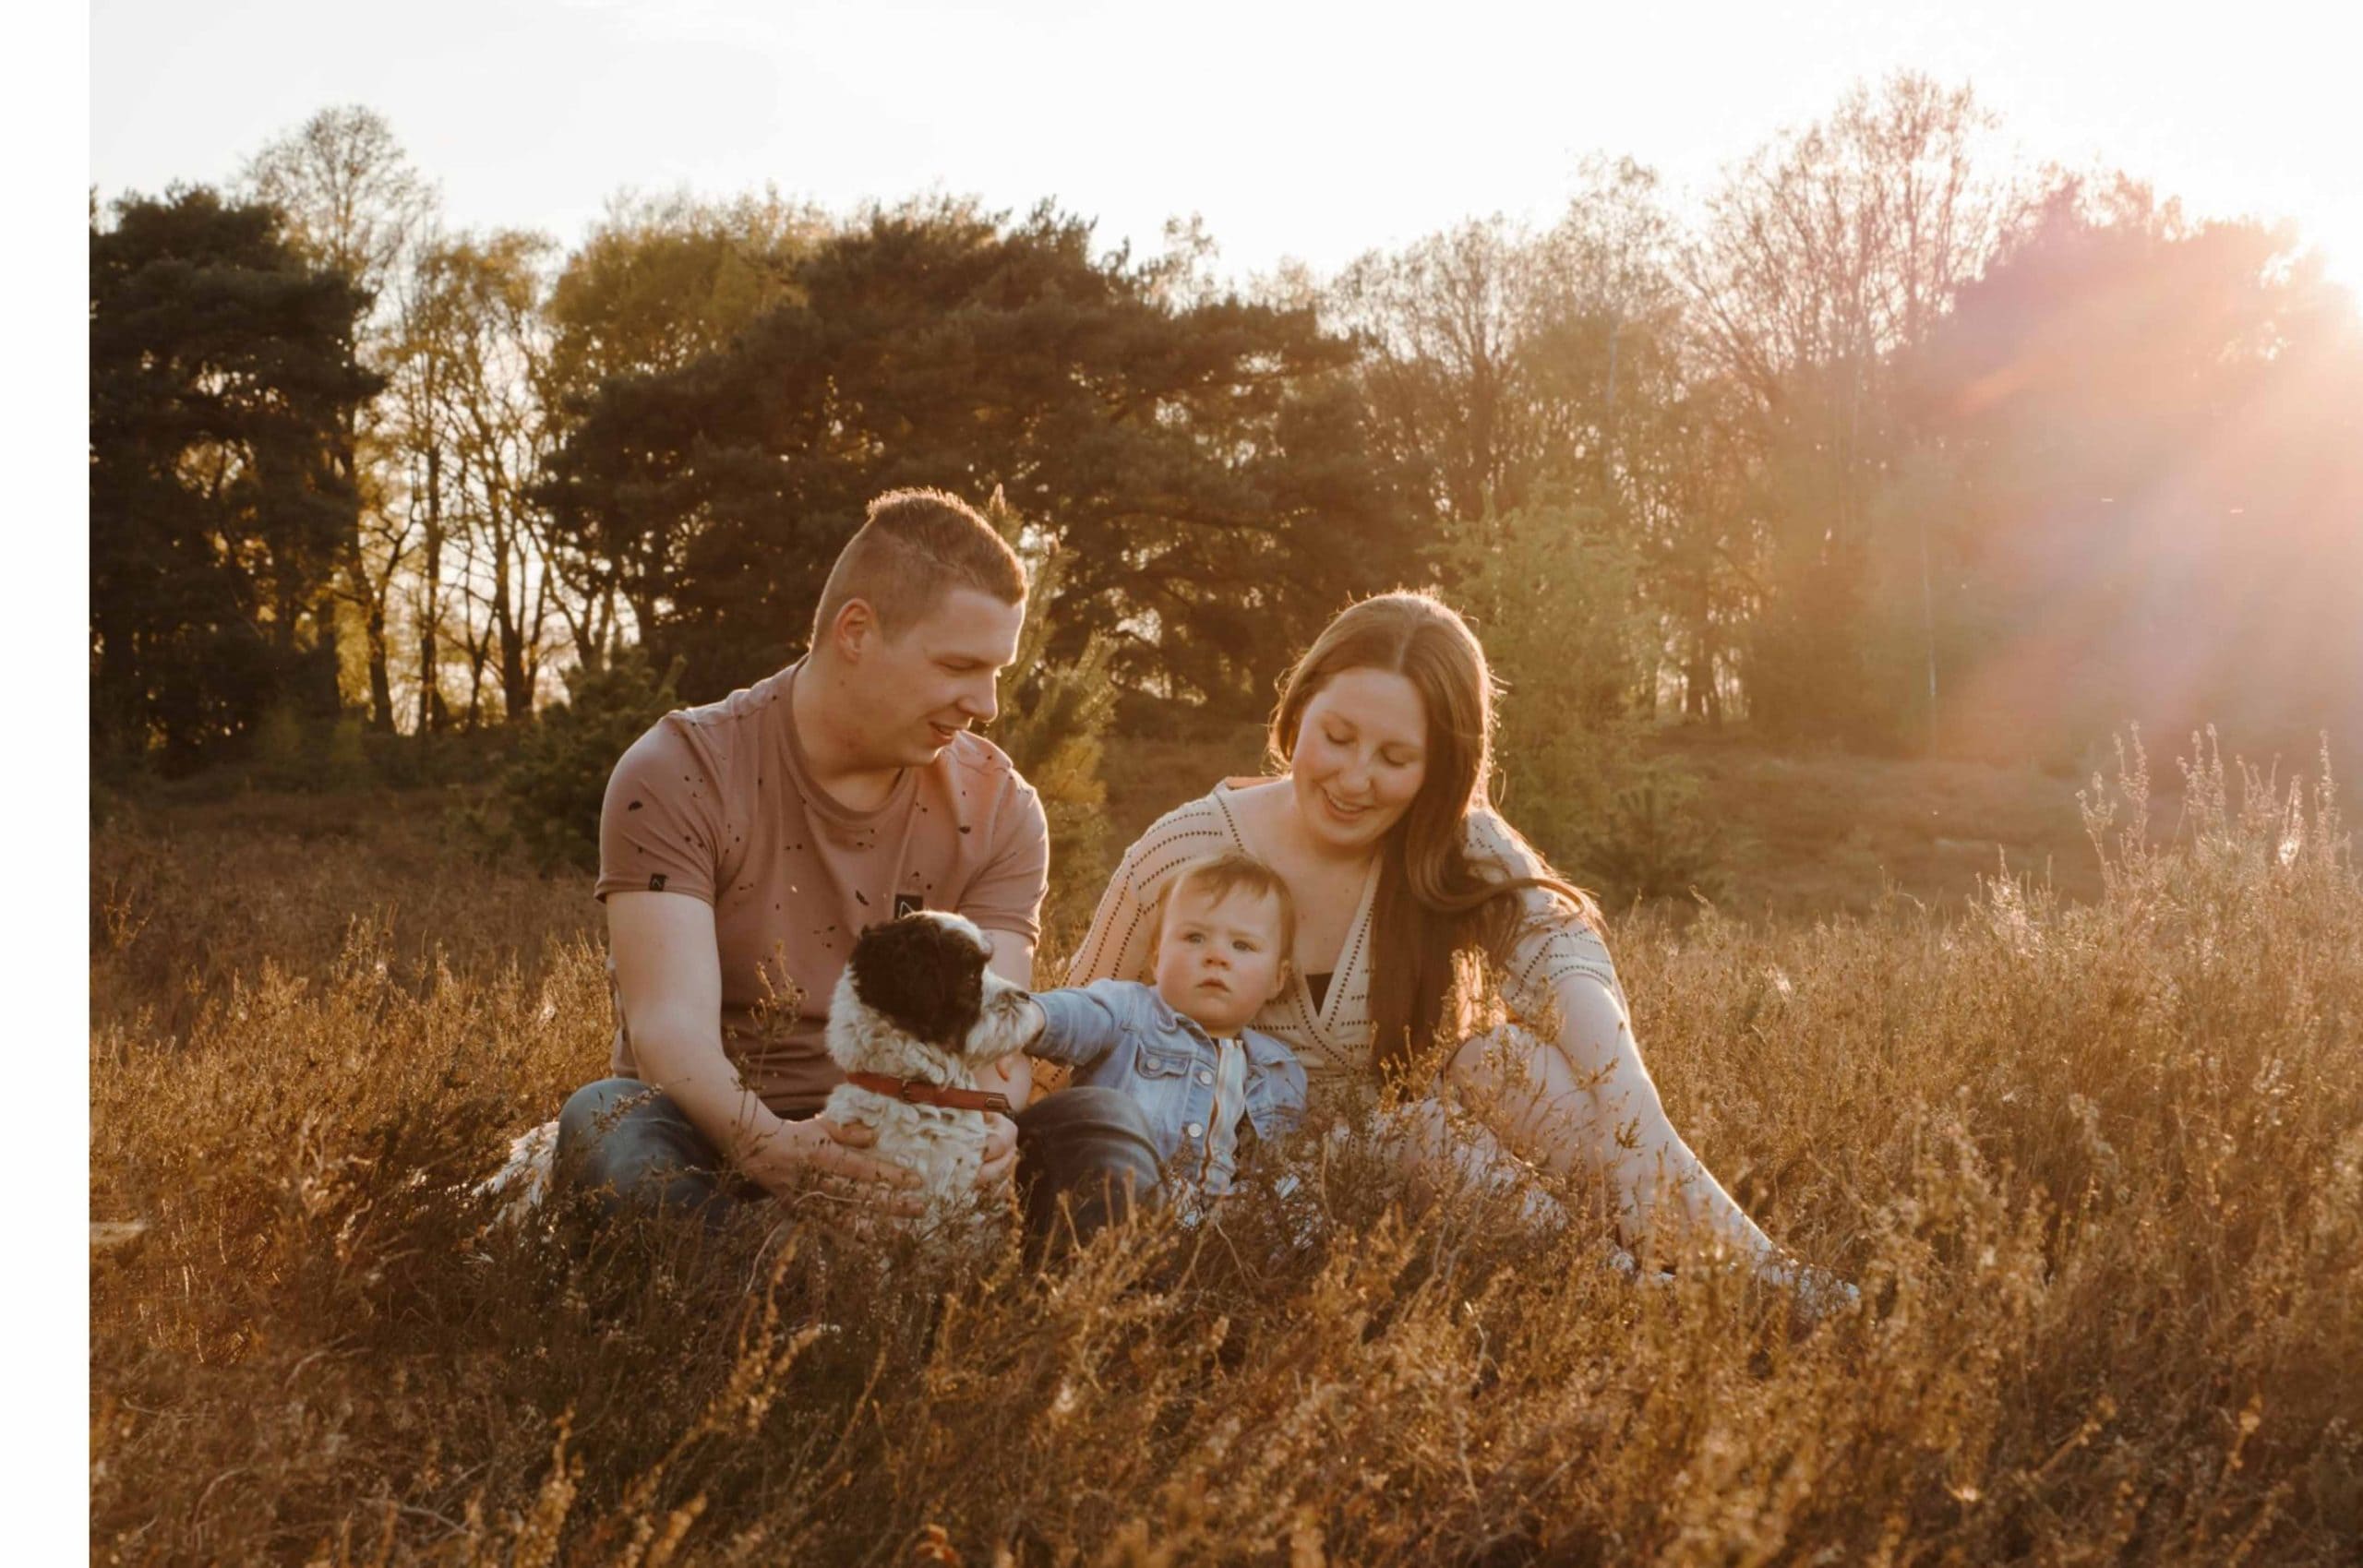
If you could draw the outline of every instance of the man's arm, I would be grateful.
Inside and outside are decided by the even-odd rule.
[[[917,1185],[917,1174],[858,1151],[875,1139],[867,1128],[842,1127],[819,1117],[791,1123],[774,1114],[744,1083],[724,1052],[721,1036],[722,983],[712,907],[700,899],[683,894],[644,891],[612,892],[606,901],[611,950],[624,1022],[642,1076],[674,1100],[695,1126],[743,1171],[775,1193],[790,1191],[811,1170],[903,1187]]]

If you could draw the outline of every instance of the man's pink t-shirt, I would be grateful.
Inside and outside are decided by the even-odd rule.
[[[859,930],[913,907],[956,911],[984,928],[1037,941],[1048,868],[1048,824],[1037,794],[1000,749],[966,731],[926,766],[903,769],[885,802],[872,811],[850,812],[811,784],[790,715],[794,665],[714,703],[668,713],[630,748],[611,775],[602,809],[597,897],[641,889],[692,896],[713,905],[723,984],[723,1047],[747,1083],[777,1113],[815,1110],[842,1077],[822,1045],[829,1000]],[[618,1001],[612,1068],[619,1075],[640,1077]]]

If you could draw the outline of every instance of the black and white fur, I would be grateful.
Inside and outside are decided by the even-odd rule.
[[[978,1088],[976,1070],[1026,1047],[1044,1028],[1043,1011],[1026,989],[989,970],[989,941],[975,925],[958,915],[920,910],[864,929],[833,994],[824,1040],[834,1062],[846,1072],[867,1071],[965,1089]],[[877,1131],[872,1155],[919,1172],[930,1213],[970,1206],[989,1131],[985,1113],[905,1102],[847,1082],[834,1089],[822,1113],[834,1122],[865,1124]]]

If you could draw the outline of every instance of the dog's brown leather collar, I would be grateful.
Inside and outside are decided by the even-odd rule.
[[[1014,1110],[1007,1097],[996,1092],[958,1088],[868,1071],[857,1071],[847,1074],[847,1081],[858,1086],[907,1103],[1012,1115]]]

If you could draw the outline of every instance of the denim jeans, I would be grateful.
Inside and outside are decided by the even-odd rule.
[[[641,1081],[609,1077],[586,1085],[570,1095],[560,1115],[556,1164],[558,1179],[594,1192],[608,1214],[651,1208],[696,1215],[719,1225],[745,1204],[765,1199],[763,1189],[728,1168],[726,1158],[668,1095]],[[1060,1091],[1014,1114],[1018,1132],[1016,1180],[1029,1238],[1040,1242],[1063,1230],[1058,1219],[1063,1200],[1079,1240],[1128,1215],[1136,1203],[1153,1202],[1159,1175],[1156,1145],[1145,1115],[1129,1097],[1115,1090],[1080,1087]]]

